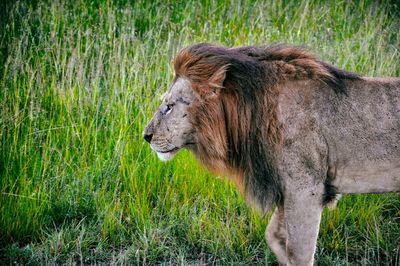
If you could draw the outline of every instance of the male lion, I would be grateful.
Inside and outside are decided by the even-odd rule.
[[[153,118],[144,131],[144,137],[162,160],[170,160],[180,148],[188,148],[210,170],[228,175],[236,183],[248,202],[264,213],[273,206],[277,206],[266,231],[266,239],[281,264],[294,265],[312,265],[322,209],[340,193],[375,193],[400,191],[400,78],[374,78],[364,77],[338,69],[317,59],[302,48],[283,45],[264,47],[245,47],[227,48],[206,44],[198,44],[180,51],[174,60],[175,78]]]

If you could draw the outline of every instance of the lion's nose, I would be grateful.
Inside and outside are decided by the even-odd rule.
[[[153,136],[153,134],[147,134],[145,133],[143,137],[144,137],[145,140],[149,143],[150,143]]]

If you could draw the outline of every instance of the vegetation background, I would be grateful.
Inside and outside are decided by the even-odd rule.
[[[181,152],[175,160],[166,164],[159,161],[142,139],[141,133],[173,76],[171,60],[179,49],[196,42],[211,42],[228,46],[268,44],[282,42],[307,46],[324,60],[342,68],[370,76],[400,76],[400,13],[397,1],[240,1],[196,0],[180,1],[119,1],[50,0],[46,1],[2,1],[0,17],[0,264],[192,264],[276,264],[275,260],[264,240],[264,231],[270,215],[262,216],[248,208],[234,187],[225,180],[211,175],[199,166],[188,152]],[[400,265],[400,195],[352,195],[343,197],[337,209],[324,211],[316,256],[319,265]]]

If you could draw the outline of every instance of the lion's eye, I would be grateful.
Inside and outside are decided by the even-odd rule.
[[[162,111],[163,114],[166,115],[171,112],[173,105],[174,104],[169,104],[165,105]]]
[[[166,114],[168,114],[172,109],[172,105],[167,105],[167,109]]]

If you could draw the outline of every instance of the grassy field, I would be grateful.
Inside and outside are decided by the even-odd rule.
[[[197,42],[211,42],[229,46],[267,44],[277,42],[305,45],[325,60],[345,69],[372,76],[400,76],[400,7],[385,1],[305,1],[300,4],[295,1],[212,1],[105,1],[60,1],[11,2],[2,8],[0,31],[0,264],[204,264],[273,264],[277,262],[264,241],[264,231],[270,215],[262,216],[248,208],[234,187],[225,180],[211,175],[198,165],[189,152],[182,152],[171,162],[165,164],[159,161],[142,139],[141,132],[157,106],[159,97],[168,86],[173,76],[171,60],[179,49]],[[400,195],[343,196],[336,210],[326,210],[323,216],[316,258],[319,265],[400,265]]]

